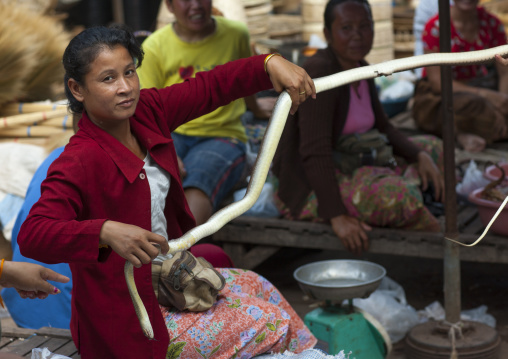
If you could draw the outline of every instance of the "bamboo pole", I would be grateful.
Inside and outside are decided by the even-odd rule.
[[[3,105],[0,109],[0,116],[10,116],[38,112],[44,112],[58,110],[68,107],[65,105],[55,103],[33,102],[18,102],[16,103],[11,103]]]
[[[13,137],[11,138],[0,138],[0,143],[17,143],[35,145],[43,147],[47,144],[48,138],[42,137]]]
[[[73,131],[71,130],[63,130],[60,128],[49,126],[26,126],[24,127],[15,127],[7,129],[0,130],[0,138],[13,137],[48,137],[54,135],[63,133],[65,131]]]
[[[11,116],[0,117],[0,131],[4,131],[5,128],[9,127],[13,127],[25,125],[29,125],[50,119],[59,117],[63,117],[69,114],[67,108],[51,111],[47,111],[30,113]]]
[[[64,129],[72,129],[73,125],[72,118],[72,116],[68,115],[67,116],[54,118],[46,120],[47,121],[40,122],[35,125],[40,126],[46,126],[59,128]],[[2,131],[0,128],[0,132]]]

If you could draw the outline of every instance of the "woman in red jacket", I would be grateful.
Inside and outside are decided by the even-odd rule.
[[[289,350],[298,352],[314,345],[316,340],[287,302],[269,282],[250,271],[219,269],[227,282],[215,305],[207,312],[179,312],[172,308],[159,307],[152,286],[150,263],[159,252],[152,244],[158,244],[164,253],[168,251],[168,239],[177,238],[195,225],[182,189],[171,132],[180,125],[231,101],[273,87],[278,91],[287,90],[293,99],[293,110],[309,96],[316,96],[312,80],[302,69],[277,56],[259,56],[236,61],[199,74],[195,78],[164,89],[140,89],[136,68],[142,64],[143,52],[130,32],[120,28],[88,28],[71,40],[64,54],[66,94],[73,112],[82,114],[78,130],[60,156],[49,168],[47,178],[41,185],[41,198],[32,208],[18,235],[18,242],[23,255],[46,263],[69,262],[73,279],[71,333],[82,358],[176,358],[181,355],[187,358],[252,356],[269,351]],[[141,331],[127,288],[123,272],[126,259],[139,269],[135,271],[136,283],[154,329],[155,340],[147,340]]]

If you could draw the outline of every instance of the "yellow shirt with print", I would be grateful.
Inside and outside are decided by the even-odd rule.
[[[224,64],[230,61],[251,56],[247,26],[241,22],[226,19],[222,17],[214,17],[216,28],[214,34],[198,42],[188,43],[181,40],[174,31],[172,23],[156,31],[147,38],[142,45],[145,56],[138,72],[142,88],[161,88],[182,82],[189,77],[194,77],[197,72],[210,70],[218,65]],[[205,137],[223,137],[236,138],[246,143],[247,139],[244,127],[241,122],[240,117],[246,111],[245,100],[239,99],[208,114],[191,121],[179,127],[175,132],[183,135]]]

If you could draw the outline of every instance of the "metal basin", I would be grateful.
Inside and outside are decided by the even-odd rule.
[[[371,262],[359,260],[326,260],[307,264],[295,269],[294,276],[303,292],[314,299],[338,301],[342,301],[346,299],[361,298],[365,298],[378,288],[381,281],[386,274],[385,268],[377,264]]]

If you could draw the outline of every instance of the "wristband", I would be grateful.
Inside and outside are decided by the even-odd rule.
[[[274,56],[281,56],[282,58],[282,55],[278,53],[274,53],[267,55],[264,61],[264,67],[265,73],[269,74],[268,73],[267,68],[267,62]]]

